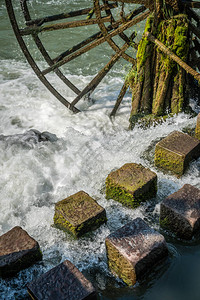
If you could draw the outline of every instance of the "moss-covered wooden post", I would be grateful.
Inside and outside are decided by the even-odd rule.
[[[187,86],[187,79],[188,67],[187,63],[190,44],[191,43],[189,31],[189,20],[182,2],[178,0],[155,0],[153,10],[147,20],[143,37],[139,44],[137,54],[137,65],[132,68],[129,82],[132,93],[132,107],[130,121],[131,127],[134,127],[137,120],[143,118],[150,121],[170,113],[176,114],[184,110],[188,105],[188,100],[189,96]],[[194,76],[198,81],[198,73],[194,71]]]

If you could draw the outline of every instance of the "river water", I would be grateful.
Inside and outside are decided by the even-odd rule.
[[[196,118],[184,114],[171,118],[165,123],[145,130],[136,126],[133,131],[128,131],[131,96],[128,92],[115,118],[111,120],[109,116],[123,82],[128,67],[127,62],[120,61],[92,94],[93,103],[87,100],[79,102],[81,113],[74,115],[54,98],[40,82],[26,61],[18,46],[9,22],[4,2],[0,0],[0,56],[1,60],[0,69],[0,225],[0,235],[18,224],[39,242],[43,255],[43,261],[21,272],[13,278],[0,281],[0,299],[27,299],[26,284],[41,274],[67,259],[76,265],[95,286],[101,299],[109,299],[188,300],[199,300],[200,290],[200,244],[198,240],[186,242],[169,237],[164,231],[170,252],[169,258],[133,287],[127,287],[119,280],[113,277],[108,269],[104,242],[109,233],[137,217],[141,217],[151,226],[159,231],[159,203],[165,197],[188,183],[200,188],[200,159],[192,162],[185,175],[178,179],[155,168],[153,162],[153,155],[156,141],[173,131],[195,126]],[[137,209],[129,209],[112,200],[105,200],[105,179],[110,172],[128,162],[140,163],[156,172],[158,176],[158,190],[157,197],[143,204]],[[74,241],[69,235],[53,227],[54,204],[59,201],[83,189],[97,200],[107,211],[108,223],[86,237]],[[113,53],[108,46],[103,45],[64,67],[69,79],[81,89],[87,84]],[[97,29],[94,25],[94,29],[86,28],[72,30],[64,37],[58,32],[41,36],[53,57],[68,47],[70,47]],[[36,16],[40,16],[88,7],[88,1],[84,0],[45,0],[30,1]],[[75,95],[51,74],[49,78],[65,93],[67,100],[72,101]],[[49,141],[38,142],[31,129],[42,132],[47,131],[52,134]],[[44,64],[30,40],[27,41],[40,66]],[[19,1],[14,1],[16,13],[20,14]],[[139,37],[143,28],[143,24],[136,28]],[[191,105],[198,113],[199,107],[191,100]]]

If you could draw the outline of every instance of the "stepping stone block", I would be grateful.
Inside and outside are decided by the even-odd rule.
[[[70,261],[66,260],[65,261],[44,274],[27,285],[28,291],[32,299],[39,300],[97,300],[96,292],[93,286],[73,264]]]
[[[140,205],[141,202],[151,198],[155,196],[157,191],[157,175],[149,169],[146,168],[140,164],[132,163],[127,163],[117,170],[110,173],[106,180],[106,199],[113,199],[118,201],[124,205],[134,208]]]
[[[200,112],[197,117],[197,121],[195,131],[195,136],[199,141],[200,139]]]
[[[40,250],[39,245],[33,238],[29,236],[27,232],[20,227],[16,226],[6,233],[0,236],[0,277],[6,277],[11,276],[15,274],[19,271],[30,266],[36,262],[42,259],[42,254]]]
[[[177,236],[184,239],[191,239],[193,235],[200,227],[200,190],[192,185],[185,184],[181,189],[167,197],[161,204],[160,213],[160,226],[172,232]]]
[[[141,278],[146,271],[151,271],[153,266],[158,263],[162,259],[168,255],[168,251],[164,237],[159,233],[152,229],[140,218],[136,218],[136,219],[129,223],[124,226],[108,236],[105,241],[106,245],[107,255],[108,261],[108,265],[112,273],[116,275],[122,279],[126,284],[130,286],[135,284],[137,280]]]
[[[96,201],[83,191],[81,191],[63,200],[56,203],[55,207],[54,224],[59,228],[68,232],[77,238],[88,232],[97,228],[102,224],[107,221],[105,209],[99,205]]]
[[[200,143],[197,139],[190,136],[184,133],[178,131],[174,131],[165,138],[156,144],[155,153],[155,165],[171,172],[179,176],[183,175],[184,172],[187,167],[192,159],[197,159],[200,155]]]

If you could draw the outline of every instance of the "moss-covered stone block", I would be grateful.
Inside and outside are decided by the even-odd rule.
[[[191,160],[200,157],[200,143],[197,139],[190,136],[184,133],[178,131],[174,131],[165,138],[156,144],[155,153],[155,165],[166,170],[170,171],[178,176],[182,175],[188,166]]]
[[[192,185],[185,184],[181,189],[167,197],[161,204],[160,215],[160,226],[165,229],[169,230],[177,236],[184,239],[191,239],[195,232],[200,229],[200,190]]]
[[[150,272],[152,270],[153,266],[160,262],[162,259],[168,255],[168,251],[164,237],[153,229],[148,226],[141,218],[137,218],[129,223],[112,233],[107,237],[105,241],[106,245],[108,264],[109,268],[114,275],[122,279],[127,285],[131,286],[135,284],[137,280],[142,278],[146,272]]]
[[[56,203],[55,207],[54,224],[59,228],[68,232],[77,238],[88,232],[97,228],[102,224],[107,221],[105,209],[99,205],[96,201],[83,191],[81,191],[73,195],[72,195],[65,199]]]
[[[200,139],[200,112],[197,117],[197,121],[195,131],[195,136],[199,141]]]
[[[117,170],[110,173],[106,180],[106,199],[113,199],[118,201],[124,205],[134,208],[140,205],[141,202],[149,199],[155,196],[157,191],[157,175],[149,169],[144,167],[140,164],[132,163],[127,163]]]
[[[56,300],[96,300],[97,298],[95,289],[92,285],[76,267],[69,261],[65,259],[65,261],[47,272],[27,285],[28,291],[32,299],[39,300],[49,299]]]
[[[0,277],[6,277],[14,275],[21,270],[30,266],[38,261],[42,259],[42,254],[38,242],[28,235],[28,233],[20,227],[16,226],[6,233],[0,236]]]

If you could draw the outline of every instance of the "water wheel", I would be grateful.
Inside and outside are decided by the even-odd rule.
[[[74,112],[79,112],[79,109],[75,106],[83,97],[92,93],[113,66],[118,62],[121,57],[130,63],[135,65],[135,58],[127,52],[129,47],[138,47],[134,42],[135,34],[133,26],[147,18],[153,8],[154,1],[137,0],[115,0],[117,1],[98,0],[88,1],[92,4],[77,10],[71,10],[66,3],[66,11],[59,11],[55,14],[38,16],[32,13],[37,5],[37,0],[20,0],[23,21],[17,19],[14,3],[15,0],[5,0],[9,17],[15,34],[19,44],[27,60],[38,77],[42,82],[55,97],[68,108]],[[115,52],[107,63],[82,90],[72,82],[69,79],[62,70],[62,67],[77,58],[102,44],[107,44]],[[62,53],[53,57],[48,48],[42,41],[41,36],[53,34],[53,42],[57,44],[56,35],[57,30],[62,31],[65,37],[70,34],[72,27],[75,35],[81,26],[94,26],[99,28],[99,30],[71,47],[65,49]],[[49,80],[47,75],[52,72],[61,79],[74,93],[74,99],[71,103],[67,100],[65,95],[61,94],[53,84]],[[31,37],[46,64],[42,69],[38,64],[37,61],[30,52],[30,40],[26,40],[27,36]],[[124,83],[111,115],[115,113],[126,92],[127,85]],[[118,37],[118,42],[114,39]]]

